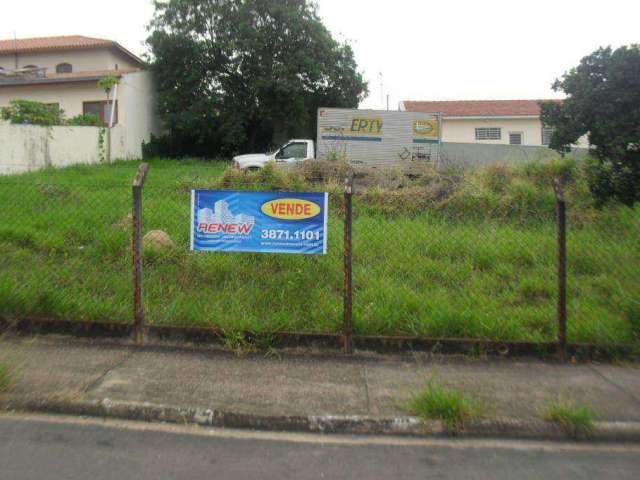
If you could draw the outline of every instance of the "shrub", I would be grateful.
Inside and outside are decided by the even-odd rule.
[[[627,151],[623,160],[616,161],[608,159],[590,159],[587,164],[586,172],[590,190],[596,199],[598,205],[603,205],[607,200],[612,199],[617,200],[626,205],[631,206],[636,202],[640,201],[640,159],[640,152],[636,151]]]
[[[91,114],[80,114],[73,117],[67,120],[66,124],[70,126],[103,126],[103,122],[98,115],[89,113]]]
[[[481,404],[458,390],[444,388],[432,379],[424,388],[424,389],[415,395],[410,402],[409,408],[410,412],[424,420],[438,420],[442,421],[445,427],[452,431],[457,431],[463,429],[466,422],[479,418],[482,414],[482,408]]]
[[[256,172],[244,171],[234,167],[227,168],[220,179],[217,183],[217,187],[226,189],[273,190],[304,190],[312,187],[304,183],[304,178],[297,172],[291,169],[277,167],[274,162],[268,162],[263,168]]]
[[[506,164],[502,162],[497,162],[484,168],[484,169],[481,175],[485,187],[495,193],[504,193],[512,179],[513,175],[512,169]]]
[[[543,415],[546,420],[555,423],[573,438],[582,438],[591,436],[595,428],[594,421],[594,414],[591,410],[584,406],[577,405],[565,400],[559,399],[549,403]]]
[[[0,108],[0,115],[2,119],[7,120],[13,124],[25,124],[45,126],[64,125],[64,111],[60,109],[57,105],[49,105],[41,102],[26,100],[11,100],[9,106]]]
[[[333,162],[337,161],[346,162],[346,153],[344,152],[340,152],[336,150],[332,150],[327,153],[326,158],[327,161]]]
[[[292,169],[292,173],[301,175],[306,182],[315,183],[323,183],[338,182],[343,183],[347,175],[352,170],[347,162],[340,160],[317,160],[308,160],[297,165]]]
[[[597,218],[581,166],[574,158],[530,162],[515,166],[499,163],[478,169],[438,171],[425,162],[408,162],[401,165],[378,168],[360,166],[352,167],[343,161],[309,160],[288,168],[279,167],[273,162],[256,172],[244,172],[230,166],[216,185],[228,189],[253,189],[342,191],[345,177],[351,172],[355,173],[354,194],[360,207],[371,213],[390,215],[416,215],[427,211],[451,219],[511,219],[521,224],[552,220],[555,215],[555,197],[553,191],[553,178],[561,178],[566,185],[565,194],[570,208],[567,214],[576,226],[592,223]]]
[[[575,182],[578,174],[578,163],[573,157],[568,156],[560,159],[555,158],[545,161],[538,161],[526,162],[520,166],[521,175],[533,183],[539,188],[547,188],[552,185],[556,178],[560,179],[565,185],[569,185]]]

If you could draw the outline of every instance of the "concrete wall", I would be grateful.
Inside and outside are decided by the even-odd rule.
[[[142,157],[141,144],[149,140],[152,133],[156,135],[160,134],[160,123],[155,111],[155,86],[151,72],[145,71],[122,74],[117,92],[118,114],[118,122],[112,132],[112,158],[128,159]],[[10,101],[14,99],[34,100],[46,103],[57,103],[65,112],[67,118],[83,113],[83,102],[107,100],[104,91],[98,88],[95,81],[81,82],[54,84],[19,86],[5,86],[0,88],[0,107],[9,105]]]
[[[128,68],[139,68],[140,66],[132,61],[129,57],[108,48],[95,48],[97,49],[75,50],[68,50],[34,53],[18,53],[18,68],[22,68],[28,65],[34,65],[47,68],[47,73],[55,73],[55,66],[61,63],[68,63],[72,65],[74,72],[104,70],[115,69],[117,64],[119,69]],[[7,70],[16,68],[16,58],[14,54],[4,54],[0,56],[0,67]]]
[[[98,142],[100,129],[96,127],[45,127],[25,125],[12,125],[5,122],[0,122],[0,174],[20,173],[48,167],[61,167],[78,164],[94,164],[100,161]]]

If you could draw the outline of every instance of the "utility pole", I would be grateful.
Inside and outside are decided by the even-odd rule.
[[[385,104],[384,103],[384,92],[383,73],[381,72],[379,72],[380,95],[381,105]]]
[[[386,110],[389,111],[389,96],[391,95],[387,94],[386,97]]]
[[[14,47],[15,51],[14,58],[14,67],[16,71],[19,68],[18,55],[17,35],[15,29],[14,31]]]

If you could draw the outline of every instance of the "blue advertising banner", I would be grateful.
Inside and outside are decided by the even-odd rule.
[[[191,250],[207,251],[252,252],[318,254],[325,254],[327,250],[328,193],[319,192],[267,192],[204,190],[192,190],[191,221]]]

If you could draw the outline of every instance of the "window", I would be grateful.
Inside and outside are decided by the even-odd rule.
[[[541,144],[547,146],[550,144],[551,136],[553,132],[553,128],[551,127],[544,127],[543,125],[541,133]]]
[[[307,154],[307,144],[302,142],[298,143],[291,143],[282,148],[277,154],[276,158],[283,159],[294,158],[298,159],[302,159],[306,158]]]
[[[105,126],[107,126],[109,122],[110,116],[110,107],[106,101],[97,101],[83,102],[83,114],[93,114],[97,115],[101,119]],[[114,126],[118,121],[118,103],[116,100],[114,107]]]
[[[522,145],[523,143],[523,133],[521,132],[509,132],[509,144],[514,145]]]
[[[73,69],[71,64],[67,63],[61,63],[57,65],[56,66],[56,73],[72,73]]]
[[[492,127],[488,128],[475,128],[475,136],[476,140],[501,140],[501,128]]]

